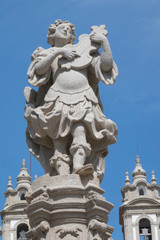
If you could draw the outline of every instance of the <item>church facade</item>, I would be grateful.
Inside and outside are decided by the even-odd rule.
[[[154,171],[152,171],[152,176],[151,183],[148,183],[146,177],[146,173],[142,166],[140,162],[139,156],[137,154],[136,161],[136,165],[134,170],[132,174],[133,180],[132,184],[129,178],[128,172],[126,172],[126,176],[125,185],[121,191],[123,199],[122,200],[123,204],[119,207],[119,221],[122,226],[123,238],[125,240],[160,240],[160,231],[159,227],[160,221],[160,198],[159,196],[160,186],[157,184]]]
[[[7,191],[3,194],[5,194],[6,201],[4,209],[1,211],[2,229],[2,236],[3,240],[27,240],[26,235],[26,233],[29,229],[29,222],[26,212],[25,214],[25,209],[27,205],[26,196],[27,193],[31,184],[31,178],[27,171],[25,159],[23,159],[22,166],[20,173],[17,177],[17,185],[16,189],[13,189],[11,181],[11,177],[8,178],[8,182]]]
[[[142,166],[140,162],[139,156],[137,154],[135,168],[132,174],[133,179],[132,184],[130,180],[128,172],[126,172],[125,186],[123,187],[121,191],[123,199],[122,200],[123,204],[119,207],[119,221],[122,226],[123,238],[125,240],[160,240],[160,196],[159,198],[160,187],[157,183],[154,171],[152,171],[152,176],[151,183],[148,183],[146,177],[146,173]],[[25,209],[27,205],[26,197],[28,192],[31,185],[31,178],[27,170],[25,161],[23,158],[22,167],[20,173],[17,177],[17,185],[16,189],[13,189],[11,181],[11,177],[8,178],[8,183],[7,190],[5,193],[6,201],[4,209],[1,211],[2,227],[2,231],[0,229],[0,235],[2,232],[3,238],[3,240],[27,240],[26,233],[29,229],[29,222]]]

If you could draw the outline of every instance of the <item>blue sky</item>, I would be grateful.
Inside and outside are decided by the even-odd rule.
[[[7,182],[8,176],[12,177],[13,186],[16,187],[16,178],[20,170],[22,158],[26,158],[27,164],[29,168],[29,154],[25,140],[25,135],[26,123],[24,119],[24,110],[25,102],[23,94],[23,90],[27,84],[27,70],[30,63],[30,57],[33,51],[39,46],[46,48],[50,47],[46,42],[46,37],[49,25],[57,19],[68,20],[75,24],[77,37],[81,34],[86,33],[90,33],[90,26],[105,24],[109,33],[108,37],[111,47],[114,59],[117,64],[119,71],[119,75],[114,86],[106,86],[100,83],[100,92],[104,108],[105,115],[117,123],[119,131],[118,141],[116,144],[109,147],[109,154],[106,160],[106,173],[101,187],[106,191],[105,196],[108,201],[112,202],[115,206],[109,217],[109,224],[115,228],[113,236],[114,240],[122,239],[121,227],[119,226],[118,209],[121,203],[121,196],[120,189],[124,185],[125,175],[125,170],[129,171],[130,177],[135,165],[135,161],[137,152],[136,145],[138,142],[140,158],[144,168],[147,172],[148,181],[150,182],[152,169],[155,170],[158,183],[160,183],[160,143],[159,139],[160,129],[160,46],[160,0],[85,0],[59,0],[10,0],[1,2],[0,15],[0,53],[1,59],[0,70],[1,88],[0,97],[1,107],[0,130],[1,134],[0,143],[0,155],[1,169],[0,180],[1,184],[0,191],[0,209],[3,209],[5,200],[3,194],[7,187]],[[42,175],[43,171],[38,162],[32,156],[32,179],[35,174]]]

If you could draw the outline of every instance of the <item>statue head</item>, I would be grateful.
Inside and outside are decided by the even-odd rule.
[[[73,44],[73,43],[75,39],[75,34],[74,32],[75,28],[74,24],[73,24],[68,21],[56,20],[55,23],[50,25],[48,31],[47,37],[47,41],[50,45],[54,46],[55,44],[55,39],[58,38],[58,40],[66,40],[66,44],[71,43],[69,44]]]

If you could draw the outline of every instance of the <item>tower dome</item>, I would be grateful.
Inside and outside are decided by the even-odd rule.
[[[136,157],[136,163],[134,171],[132,172],[133,182],[134,183],[140,180],[145,180],[146,182],[146,171],[143,169],[141,164],[140,163],[140,159],[138,154]]]
[[[123,199],[122,200],[123,204],[119,207],[119,221],[122,226],[123,235],[125,240],[139,240],[141,239],[156,240],[160,239],[159,225],[160,221],[160,196],[159,198],[160,187],[157,183],[154,171],[152,173],[151,183],[148,182],[146,176],[146,171],[142,167],[140,163],[140,159],[138,155],[136,157],[136,163],[135,168],[132,173],[133,179],[131,183],[128,172],[126,172],[125,186],[121,190],[122,195]]]
[[[22,187],[20,186],[24,186],[29,187],[31,184],[31,177],[28,173],[26,166],[26,163],[24,158],[22,161],[22,167],[18,176],[17,177],[17,188]]]

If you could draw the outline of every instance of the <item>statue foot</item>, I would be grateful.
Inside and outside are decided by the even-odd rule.
[[[76,174],[80,174],[78,175],[85,176],[91,174],[92,175],[94,171],[93,165],[92,164],[88,164],[86,165],[79,167],[81,168],[75,169],[74,169],[73,173]]]

